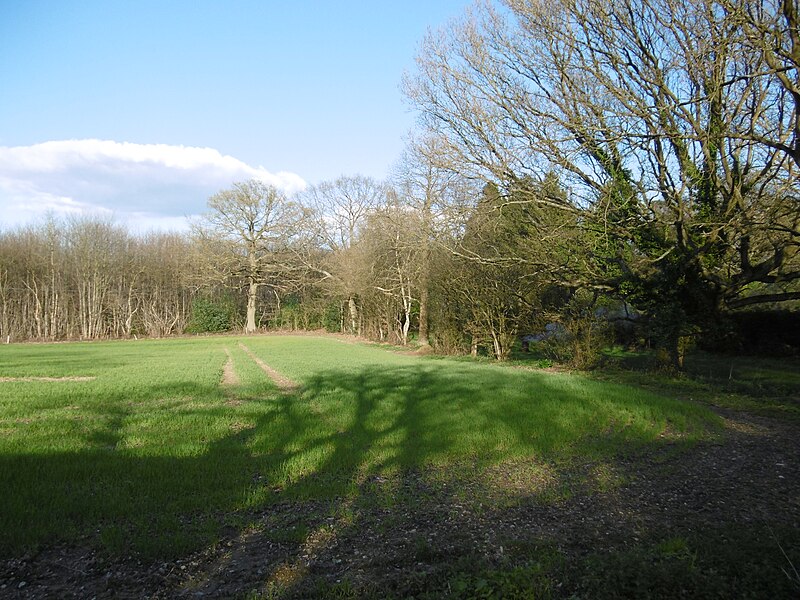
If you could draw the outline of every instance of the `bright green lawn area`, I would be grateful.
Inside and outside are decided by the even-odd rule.
[[[705,408],[624,385],[587,379],[582,376],[404,355],[330,338],[276,336],[240,338],[224,337],[0,347],[0,377],[96,377],[89,381],[0,381],[0,555],[10,555],[59,540],[99,545],[112,554],[133,549],[147,556],[175,556],[216,540],[221,527],[245,521],[248,513],[275,502],[325,500],[364,495],[363,481],[376,474],[391,478],[410,470],[465,480],[508,460],[552,465],[576,459],[603,460],[662,444],[682,444],[715,434],[719,420]],[[238,344],[242,342],[265,362],[301,385],[296,391],[280,391]],[[228,349],[240,384],[226,387],[220,384]]]

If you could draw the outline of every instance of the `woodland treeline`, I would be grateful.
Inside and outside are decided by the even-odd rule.
[[[740,349],[742,316],[757,310],[795,316],[800,298],[800,44],[798,7],[794,0],[739,2],[700,0],[551,1],[507,0],[499,6],[483,3],[443,30],[430,33],[421,46],[415,71],[405,78],[404,93],[420,114],[420,126],[387,183],[355,175],[320,184],[291,199],[258,181],[239,182],[209,198],[207,215],[192,224],[191,233],[134,235],[110,222],[92,218],[42,224],[0,234],[0,334],[16,340],[150,336],[232,329],[325,329],[405,344],[411,339],[445,352],[486,352],[502,360],[522,334],[535,332],[558,358],[589,367],[601,346],[612,341],[660,347],[666,362],[680,368],[684,351],[695,342],[717,348]]]

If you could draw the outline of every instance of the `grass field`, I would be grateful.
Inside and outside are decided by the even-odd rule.
[[[669,434],[687,439],[703,434],[715,419],[703,409],[619,385],[602,385],[573,375],[541,373],[442,360],[425,360],[329,339],[275,337],[247,340],[248,349],[303,386],[298,394],[282,393],[232,338],[78,344],[9,346],[0,350],[0,377],[95,377],[90,381],[5,381],[0,393],[0,532],[3,553],[16,552],[55,538],[70,539],[99,532],[98,543],[117,553],[127,544],[148,555],[179,553],[212,540],[221,515],[288,497],[333,497],[354,493],[365,478],[429,464],[455,466],[533,456],[546,460],[626,451]],[[240,384],[231,390],[220,385],[228,347]]]
[[[568,497],[578,485],[606,492],[623,482],[611,465],[619,458],[662,448],[674,453],[720,436],[721,420],[706,407],[635,387],[576,375],[402,354],[332,338],[273,336],[241,338],[229,337],[0,347],[0,554],[8,558],[58,543],[94,547],[111,558],[133,554],[144,560],[174,558],[218,543],[225,531],[245,529],[255,513],[277,506],[326,502],[338,519],[353,501],[386,510],[407,510],[409,500],[403,486],[410,473],[438,489],[456,490],[467,503],[483,499],[512,505],[520,489],[492,479],[498,468],[513,471],[515,479],[540,483],[524,490],[544,504]],[[589,462],[594,466],[579,482],[560,480],[564,465]],[[310,524],[295,522],[281,534],[300,542],[310,535]],[[254,360],[259,359],[296,384],[280,386]]]

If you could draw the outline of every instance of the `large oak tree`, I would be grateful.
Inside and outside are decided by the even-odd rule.
[[[247,303],[245,333],[252,333],[257,330],[256,311],[260,286],[267,286],[276,292],[288,286],[293,280],[298,268],[291,248],[303,231],[306,212],[296,203],[289,200],[283,192],[258,180],[236,183],[229,189],[221,191],[209,198],[208,205],[210,209],[201,222],[195,224],[195,231],[199,239],[208,246],[217,249],[207,257],[212,261],[209,267],[226,277],[231,276],[241,278],[246,289]]]

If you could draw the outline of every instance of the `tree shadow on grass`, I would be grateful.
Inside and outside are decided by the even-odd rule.
[[[226,596],[255,591],[307,592],[313,581],[333,581],[342,576],[398,578],[405,570],[436,564],[441,570],[459,558],[478,554],[493,561],[506,536],[515,536],[513,527],[490,527],[486,520],[517,522],[517,516],[529,524],[516,537],[532,542],[549,535],[562,515],[552,502],[554,489],[574,487],[573,473],[561,472],[556,461],[591,449],[593,460],[611,462],[624,448],[681,444],[681,439],[663,439],[664,419],[703,429],[707,417],[684,406],[618,386],[607,398],[596,399],[597,390],[555,379],[488,369],[423,364],[354,372],[330,371],[314,375],[294,394],[243,392],[248,401],[236,406],[225,405],[218,389],[203,386],[153,389],[153,398],[179,394],[220,400],[218,405],[165,405],[166,418],[191,421],[190,440],[175,438],[176,446],[125,446],[124,441],[147,430],[130,428],[134,414],[121,399],[88,438],[94,447],[74,452],[5,453],[0,459],[0,528],[5,556],[61,539],[103,546],[112,557],[133,550],[148,558],[194,557],[195,567],[184,577],[164,577],[157,585],[164,591],[196,591]],[[622,536],[635,532],[642,521],[629,507],[615,525]],[[498,498],[512,496],[514,502],[505,506]],[[109,584],[97,575],[98,590]]]

